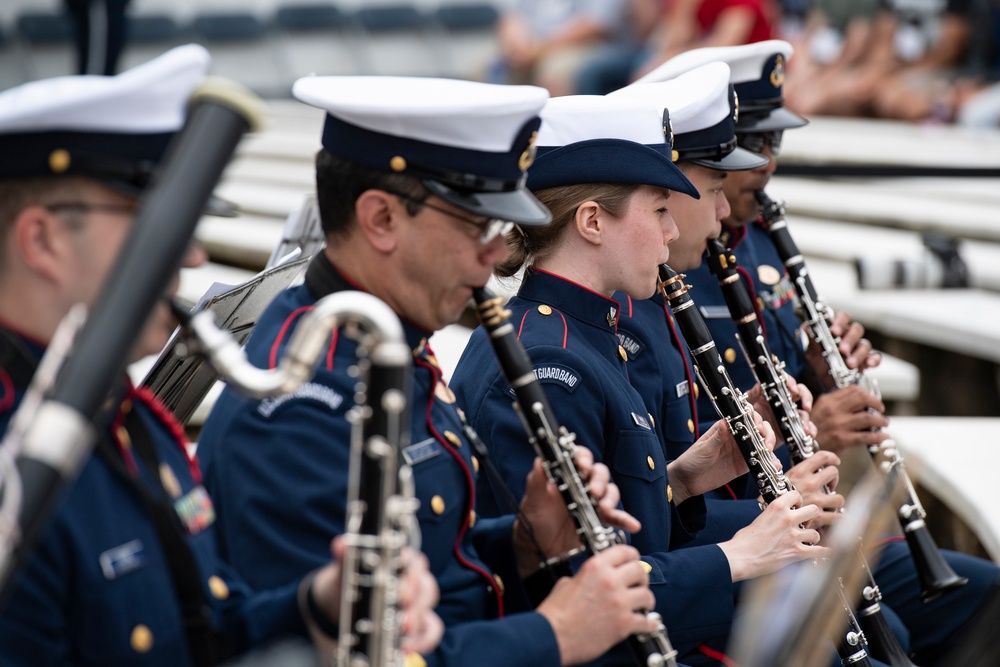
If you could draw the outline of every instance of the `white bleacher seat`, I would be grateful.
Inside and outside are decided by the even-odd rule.
[[[995,474],[1000,442],[1000,418],[896,417],[891,420],[889,431],[899,446],[911,476],[943,503],[975,534],[994,561],[1000,562],[1000,514],[995,510],[1000,504],[1000,487],[997,483]]]
[[[208,12],[196,15],[192,23],[193,36],[211,52],[211,74],[235,80],[245,85],[264,97],[287,97],[290,93],[291,82],[286,80],[279,55],[268,33],[267,25],[253,13],[244,12]]]
[[[136,14],[127,16],[126,33],[126,41],[117,69],[122,71],[151,60],[174,47],[187,42],[188,37],[174,17],[168,14]]]
[[[499,17],[498,9],[492,2],[474,3],[446,4],[435,9],[433,15],[436,28],[442,30],[441,37],[434,42],[440,47],[443,63],[443,75],[451,77],[484,80],[484,74],[489,65],[499,57],[499,44],[496,33],[496,27]]]
[[[277,45],[284,62],[286,80],[291,81],[308,74],[327,75],[343,75],[356,74],[359,70],[356,53],[357,49],[353,32],[352,18],[335,5],[328,3],[286,4],[278,8],[272,21],[272,27]]]
[[[365,6],[356,11],[355,17],[359,30],[359,60],[362,74],[418,76],[440,76],[444,68],[433,43],[427,16],[414,6],[402,4],[387,5]]]
[[[19,15],[16,20],[17,42],[16,47],[21,51],[24,64],[24,72],[26,80],[32,80],[76,73],[76,58],[73,38],[74,30],[71,17],[57,9],[53,12],[37,11],[26,11]]]

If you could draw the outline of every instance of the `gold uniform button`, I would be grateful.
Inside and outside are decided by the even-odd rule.
[[[695,399],[698,399],[699,397],[700,392],[699,385],[695,383],[693,387],[693,394]]]
[[[408,652],[405,657],[404,662],[404,667],[427,667],[427,662],[419,653],[413,652]]]
[[[647,456],[647,464],[648,466],[651,470],[655,469],[655,463],[652,457],[651,456]]]
[[[64,149],[56,149],[50,153],[48,160],[49,167],[52,172],[58,174],[63,173],[69,169],[72,160],[69,152]]]
[[[434,495],[431,500],[431,508],[434,513],[440,515],[445,511],[445,502],[443,498],[438,495]]]
[[[736,359],[736,352],[733,348],[729,348],[725,350],[723,357],[727,363],[733,363]]]
[[[655,420],[653,417],[651,413],[647,413],[649,417],[651,425],[655,428]]]
[[[396,172],[400,172],[404,171],[407,167],[406,159],[398,155],[391,158],[389,163],[392,170]]]
[[[618,353],[620,357],[623,361],[628,361],[628,357],[627,353],[625,349],[622,345],[618,345]]]
[[[494,574],[493,577],[496,584],[497,590],[502,597],[505,591],[505,587],[501,577],[497,574]]]
[[[453,432],[447,429],[444,433],[445,439],[455,447],[462,447],[462,442],[460,438]]]
[[[132,630],[130,638],[130,645],[132,649],[138,653],[147,653],[152,647],[154,642],[154,638],[150,629],[145,624],[138,624]]]
[[[208,585],[211,593],[217,600],[224,600],[228,599],[230,592],[228,587],[224,580],[218,576],[214,575],[208,579]]]
[[[477,518],[476,513],[473,509],[471,512],[470,510],[469,523],[469,528],[470,528],[474,527]]]
[[[667,497],[668,503],[672,502],[673,495],[672,488],[668,483],[667,488]]]
[[[687,424],[687,425],[689,432],[693,433],[695,429],[695,425],[693,421],[693,419],[688,419]]]
[[[473,456],[472,459],[473,468],[476,473],[478,473],[480,467],[479,462],[477,457]]]
[[[640,565],[641,563],[642,567],[647,574],[651,572],[653,568],[652,569],[652,565],[644,561],[640,560]]]
[[[544,316],[548,316],[552,314],[552,309],[549,305],[542,304],[537,307],[538,312]]]

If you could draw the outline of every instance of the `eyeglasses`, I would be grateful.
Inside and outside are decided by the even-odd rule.
[[[497,218],[487,218],[483,220],[474,220],[437,206],[420,199],[396,192],[389,192],[397,197],[415,204],[424,206],[473,226],[480,230],[480,243],[486,245],[499,236],[504,236],[512,230],[515,224],[514,222]]]
[[[772,130],[774,131],[762,132],[737,133],[737,142],[739,146],[754,153],[761,154],[767,145],[770,146],[772,154],[776,156],[780,154],[780,148],[783,135],[783,130]]]
[[[46,205],[45,208],[52,212],[67,211],[74,211],[84,213],[99,212],[134,214],[136,210],[136,205],[123,203],[119,204],[109,203],[105,204],[78,202],[63,202]]]

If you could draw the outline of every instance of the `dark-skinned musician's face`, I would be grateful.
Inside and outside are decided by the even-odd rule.
[[[776,157],[768,143],[764,142],[764,146],[758,154],[768,158],[768,163],[760,168],[750,170],[730,172],[725,181],[724,192],[731,208],[731,214],[723,220],[723,224],[730,227],[738,227],[753,221],[758,216],[758,204],[755,197],[756,191],[765,189],[776,169]],[[737,134],[738,143],[743,135]]]

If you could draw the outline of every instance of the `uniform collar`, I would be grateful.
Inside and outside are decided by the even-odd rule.
[[[367,292],[350,278],[345,275],[332,264],[323,252],[317,252],[310,261],[306,271],[305,282],[310,293],[317,300],[336,292],[353,290]],[[411,349],[422,351],[428,339],[432,333],[400,317],[407,342]]]
[[[621,307],[618,301],[604,296],[576,283],[544,270],[531,268],[527,270],[519,293],[520,297],[545,304],[552,304],[562,312],[576,319],[609,332],[616,333],[621,311]]]

